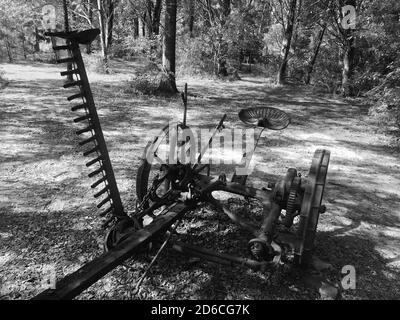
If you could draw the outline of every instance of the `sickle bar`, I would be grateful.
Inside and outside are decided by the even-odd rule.
[[[81,113],[74,120],[75,123],[80,123],[85,124],[76,133],[83,136],[85,138],[78,144],[85,147],[84,157],[93,155],[96,156],[85,165],[88,167],[98,165],[88,176],[91,177],[99,177],[97,181],[92,184],[93,189],[99,186],[101,189],[95,193],[95,198],[104,197],[97,206],[98,208],[102,207],[107,203],[111,204],[106,211],[99,214],[99,216],[110,215],[107,225],[113,221],[110,217],[120,218],[126,216],[123,208],[111,163],[101,127],[89,82],[80,50],[79,44],[93,41],[98,33],[95,29],[91,31],[89,38],[81,32],[47,33],[48,36],[55,36],[66,39],[66,45],[56,46],[52,48],[56,51],[65,50],[69,53],[68,57],[57,60],[58,63],[73,63],[73,69],[61,72],[61,76],[73,75],[76,79],[63,85],[64,88],[72,88],[80,90],[67,98],[70,101],[80,98],[83,102],[74,106],[70,110]]]

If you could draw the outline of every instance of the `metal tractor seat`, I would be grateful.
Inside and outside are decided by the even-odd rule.
[[[258,107],[245,109],[240,110],[239,115],[241,121],[248,125],[261,127],[266,129],[277,130],[281,130],[286,128],[290,123],[290,118],[288,114],[281,110],[276,108],[268,107]]]

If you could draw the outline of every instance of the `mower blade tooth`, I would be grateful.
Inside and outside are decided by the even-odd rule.
[[[110,196],[107,197],[100,202],[97,206],[97,208],[101,208],[102,206],[111,200]]]
[[[67,100],[70,101],[75,99],[78,98],[84,97],[84,93],[82,92],[79,93],[68,97],[67,96]]]
[[[92,126],[91,126],[89,126],[85,128],[77,131],[76,132],[77,135],[84,134],[82,133],[88,132],[94,129],[93,128]]]
[[[90,142],[95,141],[97,137],[95,136],[97,135],[93,135],[93,136],[85,140],[79,142],[79,145],[82,146]]]
[[[82,85],[82,81],[78,80],[79,81],[75,81],[69,82],[63,85],[63,88],[68,88],[76,86],[80,86]]]
[[[89,114],[82,116],[74,119],[73,121],[76,123],[77,122],[83,121],[91,118],[91,115]]]
[[[103,182],[105,182],[107,178],[106,177],[105,175],[103,178],[102,176],[102,178],[95,182],[91,185],[91,188],[95,188],[100,184]]]
[[[75,58],[73,57],[69,57],[67,58],[59,59],[55,62],[60,63],[66,63],[75,62]]]
[[[71,107],[71,111],[74,111],[85,108],[85,109],[89,106],[85,103],[83,104],[82,104]]]
[[[70,50],[71,48],[70,46],[66,45],[62,45],[60,46],[53,46],[53,50],[57,51],[58,50]]]
[[[98,146],[97,146],[93,148],[92,149],[87,151],[83,153],[84,156],[88,156],[90,154],[95,152],[99,150]]]
[[[100,168],[88,174],[89,177],[92,177],[99,174],[103,172],[103,167],[101,166]]]
[[[101,190],[93,195],[95,196],[93,197],[97,198],[101,195],[109,190],[108,186],[105,187]]]
[[[98,157],[97,158],[90,161],[86,163],[86,166],[89,167],[94,164],[101,161],[102,159],[103,161],[102,156],[100,156]]]
[[[109,208],[104,211],[103,211],[97,215],[101,216],[99,217],[103,217],[106,216],[106,215],[114,210],[113,206],[110,206]]]
[[[79,70],[77,69],[72,69],[74,70],[69,70],[60,72],[61,77],[62,76],[65,76],[75,74],[79,74]]]

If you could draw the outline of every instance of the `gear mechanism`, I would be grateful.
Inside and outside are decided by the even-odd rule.
[[[301,178],[297,176],[293,180],[290,187],[289,192],[288,198],[286,206],[286,215],[284,220],[283,223],[288,228],[292,226],[294,217],[296,216],[296,211],[300,210],[299,209],[298,204],[296,201],[297,200],[300,189],[301,182]]]

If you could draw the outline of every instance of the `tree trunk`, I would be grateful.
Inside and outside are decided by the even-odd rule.
[[[344,49],[343,55],[343,59],[342,82],[342,95],[345,96],[352,96],[353,94],[352,82],[352,78],[354,71],[354,40],[352,36],[350,39],[348,39],[347,43]]]
[[[105,42],[107,50],[108,51],[111,46],[112,42],[113,31],[114,19],[114,0],[107,0],[106,3],[106,7],[104,11],[104,16],[103,20],[105,33]]]
[[[285,79],[287,69],[288,57],[290,50],[294,24],[297,0],[290,0],[286,26],[284,33],[284,37],[281,50],[281,62],[278,73],[277,80],[277,84],[283,84]]]
[[[343,96],[351,96],[354,94],[352,80],[353,82],[355,48],[354,43],[354,30],[350,28],[348,29],[342,29],[343,41],[343,58],[342,63],[343,61],[342,77],[341,92]],[[346,0],[343,5],[349,5],[356,6],[356,0]]]
[[[265,25],[268,26],[271,24],[271,16],[272,14],[269,9],[269,5],[268,2],[265,2],[263,6],[259,27],[258,32],[260,34],[262,34],[264,31],[265,33],[264,28]]]
[[[160,84],[160,89],[166,92],[173,93],[177,92],[176,84],[175,79],[175,56],[176,34],[176,24],[177,4],[177,0],[166,0],[166,5],[164,26],[164,30],[162,60],[163,70],[165,74],[165,80],[162,80]]]
[[[25,45],[25,41],[26,43],[25,38],[25,36],[23,36],[22,39],[22,46],[23,54],[25,61],[27,58],[26,50]]]
[[[108,57],[106,40],[104,24],[104,15],[101,0],[97,0],[98,12],[98,16],[100,31],[100,37],[102,56],[104,68],[105,73],[109,73],[108,64]]]
[[[144,15],[139,18],[139,37],[145,37],[146,35],[146,26],[145,22],[146,16]]]
[[[39,35],[38,29],[36,26],[35,28],[35,36],[34,51],[35,53],[40,51],[39,38],[40,40]]]
[[[184,20],[183,22],[185,31],[189,33],[189,37],[192,38],[193,38],[194,17],[194,0],[185,0],[184,9]]]
[[[227,63],[226,59],[228,50],[228,45],[221,35],[220,34],[218,44],[219,42],[218,59],[218,66],[217,71],[219,76],[227,76],[228,74],[227,67],[226,63]],[[222,5],[222,11],[221,26],[223,29],[225,25],[229,15],[231,11],[231,0],[223,0]]]
[[[226,19],[229,15],[231,11],[231,0],[223,0],[222,4],[222,8],[223,12],[222,11],[223,20],[223,24],[225,24],[226,20]]]
[[[152,30],[153,34],[158,35],[159,35],[159,30],[161,14],[162,6],[162,0],[156,0],[156,1],[153,14],[152,26]]]
[[[13,58],[11,48],[11,46],[8,39],[4,42],[6,43],[6,47],[9,61],[11,63],[13,62]]]
[[[222,36],[219,41],[219,45],[217,63],[217,75],[220,76],[224,76],[222,77],[228,76],[228,74],[226,62],[226,54],[228,50],[228,48],[227,44],[223,41]]]
[[[133,20],[133,26],[134,38],[138,38],[139,36],[139,19],[138,17],[134,17]]]
[[[193,38],[194,36],[193,32],[194,30],[194,5],[192,1],[191,0],[191,5],[189,13],[189,34],[190,38]]]
[[[147,33],[147,37],[151,37],[153,31],[152,20],[153,8],[153,4],[152,0],[146,0],[146,4],[145,21],[146,29]]]
[[[68,10],[68,0],[63,0],[63,8],[64,24],[64,31],[67,32],[69,31],[69,27]]]
[[[52,46],[53,47],[57,46],[57,42],[56,37],[50,37],[50,39]],[[60,58],[60,51],[54,51],[53,49],[55,61],[59,60]],[[57,30],[50,30],[51,32],[55,32]],[[67,82],[69,81],[67,77]],[[68,63],[67,66],[68,68]]]
[[[93,23],[93,15],[92,0],[87,0],[88,20],[89,19],[90,26],[92,27]],[[91,43],[88,43],[86,46],[86,53],[89,54],[90,54],[92,50],[91,49]]]
[[[323,25],[322,29],[319,30],[317,35],[315,39],[314,40],[314,44],[313,53],[309,62],[306,68],[306,72],[304,82],[305,80],[305,84],[310,84],[311,75],[313,71],[316,60],[319,52],[320,46],[321,46],[325,31],[327,26]]]
[[[63,0],[64,21],[64,26],[65,32],[67,32],[69,31],[69,27],[68,10],[68,0]],[[72,74],[68,74],[67,77],[67,82],[72,82],[73,80],[73,76]],[[68,62],[67,65],[67,69],[68,71],[72,70],[72,63]]]

